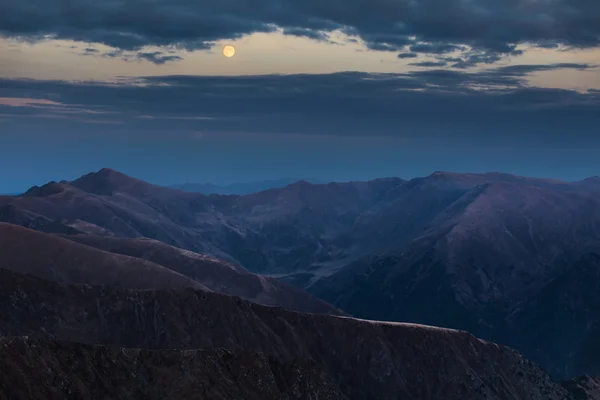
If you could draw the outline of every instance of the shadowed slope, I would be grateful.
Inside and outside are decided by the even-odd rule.
[[[0,268],[16,271],[63,283],[80,283],[116,286],[140,289],[180,288],[185,287],[208,290],[205,286],[191,279],[152,262],[122,255],[106,252],[51,235],[42,233],[11,224],[0,223]]]
[[[341,311],[301,290],[272,278],[264,277],[247,271],[242,268],[208,256],[170,246],[158,241],[144,238],[132,239],[86,235],[66,235],[64,238],[113,253],[122,254],[151,261],[197,281],[215,292],[236,296],[261,304],[286,308],[291,310],[316,313],[342,315]]]
[[[263,354],[237,350],[218,349],[214,350],[175,350],[153,351],[137,349],[125,349],[103,346],[87,346],[82,344],[31,339],[20,337],[0,338],[0,398],[19,400],[41,399],[56,400],[68,398],[130,400],[138,399],[257,400],[308,400],[312,399],[333,400],[346,399],[313,360],[296,360],[283,364]]]
[[[561,386],[553,383],[545,373],[513,350],[480,340],[465,332],[416,325],[355,320],[350,318],[296,313],[281,309],[261,306],[224,295],[193,290],[145,291],[87,287],[64,286],[0,269],[0,331],[8,335],[36,335],[91,344],[111,344],[125,347],[187,349],[224,347],[268,354],[279,363],[287,363],[299,358],[313,359],[348,398],[393,400],[399,398],[433,400],[493,399],[564,400],[567,393]]]

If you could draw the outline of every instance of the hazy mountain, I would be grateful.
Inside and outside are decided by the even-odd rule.
[[[86,394],[90,397],[133,398],[149,393],[178,399],[196,389],[198,398],[230,399],[242,391],[249,391],[248,398],[258,398],[270,390],[275,399],[286,393],[301,398],[312,392],[320,398],[384,399],[487,399],[574,400],[563,386],[554,382],[539,368],[511,349],[481,340],[465,332],[409,324],[383,323],[339,317],[296,313],[281,309],[261,306],[224,295],[194,290],[136,291],[126,289],[65,286],[0,269],[0,331],[5,335],[31,335],[52,340],[3,339],[0,348],[1,390],[5,397],[16,393],[18,398],[47,397],[60,398],[65,392]],[[175,349],[156,351],[119,349],[113,346],[147,349]],[[588,381],[571,384],[573,390],[580,390]],[[74,341],[82,344],[57,343],[53,340]],[[88,347],[100,343],[111,347]],[[218,348],[237,349],[219,352]]]
[[[356,220],[362,213],[385,199],[388,191],[405,182],[396,178],[376,180],[368,182],[333,183],[325,185],[314,185],[301,181],[281,189],[273,189],[246,196],[208,196],[155,186],[108,169],[104,169],[71,182],[52,182],[40,187],[34,187],[19,197],[0,197],[0,218],[5,221],[48,232],[67,233],[86,233],[125,237],[149,237],[174,246],[208,254],[237,263],[254,272],[286,273],[318,269],[325,272],[340,267],[340,261],[369,253],[369,246],[356,246],[353,228]]]
[[[281,188],[299,181],[302,179],[282,178],[284,179],[250,182],[234,183],[220,186],[209,183],[189,183],[179,184],[168,186],[171,188],[192,192],[206,194],[242,195],[254,193],[275,188]],[[325,183],[318,179],[307,179],[306,181],[313,183]]]

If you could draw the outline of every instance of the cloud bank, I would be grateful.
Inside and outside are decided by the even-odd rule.
[[[80,130],[82,124],[119,124],[126,130],[176,133],[180,131],[209,132],[255,132],[280,134],[413,137],[427,135],[434,137],[446,136],[497,137],[507,136],[548,140],[562,136],[572,138],[590,138],[600,125],[600,92],[593,90],[582,93],[570,90],[538,88],[528,85],[527,73],[563,69],[588,69],[594,67],[586,64],[556,64],[552,65],[514,65],[474,73],[448,70],[423,70],[402,74],[376,74],[353,72],[318,75],[272,75],[225,77],[193,76],[161,76],[130,78],[117,82],[73,82],[20,79],[0,79],[0,109],[5,127],[45,129],[49,128],[48,116],[59,116],[51,121],[57,129]]]
[[[281,30],[286,34],[306,37],[316,40],[327,40],[328,33],[338,30],[360,39],[371,49],[440,56],[456,51],[464,53],[460,60],[448,61],[453,67],[464,68],[481,63],[490,63],[505,55],[521,54],[517,46],[524,43],[545,48],[555,48],[560,45],[579,48],[600,47],[600,0],[357,0],[335,1],[311,0],[207,0],[203,1],[181,0],[116,0],[108,1],[86,0],[6,0],[0,3],[0,33],[5,36],[36,40],[47,37],[104,44],[122,50],[139,50],[146,46],[170,46],[187,50],[209,49],[216,40],[237,38],[254,33]]]

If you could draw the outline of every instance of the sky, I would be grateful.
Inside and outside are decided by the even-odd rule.
[[[600,174],[600,2],[594,0],[149,0],[5,0],[0,3],[0,170],[0,193],[20,192],[37,183],[74,178],[106,166],[158,184],[205,182],[220,184],[289,177],[342,181],[392,176],[410,178],[438,171],[473,172],[501,171],[521,175],[576,180]],[[224,45],[234,45],[237,53],[229,59],[221,53]]]

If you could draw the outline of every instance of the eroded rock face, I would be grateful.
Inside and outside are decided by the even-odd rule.
[[[227,348],[265,354],[279,364],[288,365],[299,359],[313,360],[326,376],[318,390],[337,387],[350,399],[495,399],[565,400],[567,392],[563,387],[555,383],[539,368],[511,349],[480,340],[465,332],[415,325],[366,321],[349,318],[296,313],[277,308],[264,307],[235,298],[191,289],[163,291],[142,291],[86,286],[65,286],[0,270],[0,331],[5,335],[26,335],[91,344],[106,344],[132,348],[159,349],[208,349]],[[137,359],[148,360],[155,356],[137,355]],[[85,355],[93,351],[88,348],[82,348]],[[315,368],[311,373],[322,376]],[[288,386],[279,384],[279,391]],[[169,364],[179,368],[174,360]],[[288,379],[296,379],[294,373]]]
[[[314,361],[302,359],[281,363],[263,354],[237,350],[220,349],[210,350],[170,350],[154,351],[103,346],[90,346],[82,344],[33,339],[25,337],[5,337],[0,340],[0,398],[20,399],[63,399],[67,398],[88,399],[161,399],[278,400],[307,399],[339,400],[347,399]]]

